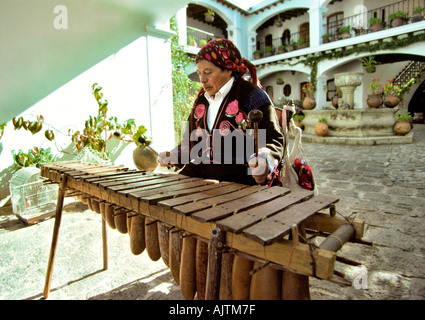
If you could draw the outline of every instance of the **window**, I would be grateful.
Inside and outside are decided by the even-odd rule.
[[[300,38],[305,46],[309,46],[309,23],[305,23],[301,25],[300,26]]]
[[[338,33],[339,28],[343,26],[343,20],[344,16],[343,12],[338,12],[328,16],[327,21],[327,33],[335,35]]]
[[[286,96],[284,97],[289,97],[291,94],[291,86],[288,84],[286,84],[283,88],[283,94]]]
[[[270,34],[266,36],[265,39],[265,46],[269,46],[272,47],[272,35]]]
[[[290,39],[291,37],[289,29],[286,29],[282,34],[281,43],[282,45],[286,45],[290,43]]]

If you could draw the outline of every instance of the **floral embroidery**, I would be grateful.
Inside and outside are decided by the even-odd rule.
[[[237,124],[241,124],[244,120],[244,118],[242,112],[239,112],[236,117],[235,120]]]
[[[240,111],[237,115],[235,119],[235,121],[239,126],[240,129],[241,127],[245,130],[248,127],[250,127],[250,122],[248,118],[247,117],[246,113],[242,111]]]
[[[230,102],[226,108],[225,113],[227,117],[234,117],[238,112],[239,111],[238,102],[239,101],[235,100],[231,102]]]
[[[230,132],[231,123],[230,122],[226,120],[227,121],[222,121],[219,126],[219,131],[222,136],[226,136],[231,133]]]
[[[204,116],[205,112],[205,106],[204,104],[200,104],[195,108],[194,115],[195,113],[195,118],[198,120],[202,118]]]

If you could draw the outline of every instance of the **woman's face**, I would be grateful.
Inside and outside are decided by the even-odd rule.
[[[232,70],[223,70],[212,63],[206,60],[200,60],[197,64],[197,72],[201,83],[204,89],[210,96],[214,97],[215,95],[231,78]]]

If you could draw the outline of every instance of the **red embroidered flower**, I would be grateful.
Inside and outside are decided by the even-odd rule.
[[[195,112],[195,117],[198,121],[200,119],[204,116],[205,110],[205,105],[203,104],[199,104],[196,108],[194,114]]]
[[[236,117],[235,120],[237,124],[241,124],[244,120],[244,117],[242,112],[239,112]]]
[[[239,109],[238,106],[238,102],[239,101],[235,100],[231,102],[230,102],[227,107],[225,111],[227,117],[228,116],[232,117],[234,116],[238,113]]]

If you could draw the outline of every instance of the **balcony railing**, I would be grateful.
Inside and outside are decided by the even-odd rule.
[[[188,26],[187,29],[187,45],[201,47],[205,44],[209,42],[211,40],[213,40],[219,38],[212,33]]]
[[[392,28],[405,24],[412,18],[414,9],[420,7],[425,8],[425,0],[404,0],[371,10],[362,12],[358,14],[334,21],[331,23],[323,25],[322,34],[323,34],[322,39],[323,43],[334,41],[360,35]],[[392,22],[392,18],[400,13],[404,13],[405,17],[398,24]],[[375,24],[370,20],[373,18],[377,21],[381,20],[382,24]],[[348,29],[348,32],[344,33],[343,29]]]
[[[276,38],[269,42],[262,42],[253,47],[254,59],[287,52],[300,49],[305,48],[310,46],[309,39],[309,31],[303,31],[290,34],[286,37]]]

